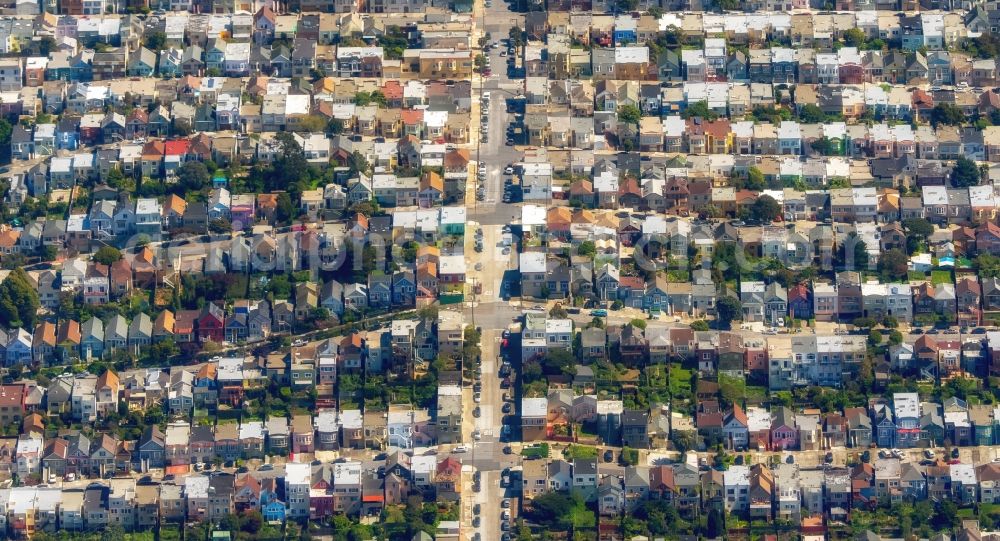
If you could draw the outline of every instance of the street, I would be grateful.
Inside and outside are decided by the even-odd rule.
[[[474,388],[466,389],[462,439],[469,452],[453,455],[463,461],[462,490],[462,512],[463,538],[496,541],[502,539],[500,503],[510,488],[500,489],[500,478],[502,469],[519,465],[520,455],[503,453],[505,443],[500,442],[504,390],[499,376],[501,336],[518,311],[502,298],[505,274],[517,270],[516,246],[504,248],[502,226],[519,219],[520,206],[503,202],[505,168],[521,160],[521,152],[505,144],[507,128],[513,117],[507,111],[507,98],[521,95],[522,81],[508,79],[507,58],[499,53],[506,47],[495,47],[489,54],[492,76],[476,79],[473,87],[480,92],[474,101],[473,114],[479,112],[480,123],[472,122],[472,141],[477,143],[474,159],[478,168],[487,171],[482,183],[484,188],[481,200],[467,198],[468,215],[465,248],[469,287],[464,310],[466,323],[481,328],[481,377],[476,379],[480,393],[480,403],[473,402]],[[489,7],[481,0],[476,0],[473,11],[479,38],[489,32],[492,43],[506,37],[511,27],[524,28],[524,15],[510,11],[503,0],[492,0]],[[487,103],[481,99],[483,91],[491,94],[487,109],[476,111]],[[480,252],[474,248],[477,237],[482,245]],[[481,292],[474,293],[477,284]]]
[[[469,216],[483,224],[492,225],[509,224],[520,212],[517,205],[502,203],[504,170],[507,165],[521,161],[521,152],[505,144],[507,128],[513,118],[507,111],[507,99],[522,94],[523,84],[521,80],[510,79],[506,68],[508,56],[501,56],[501,51],[507,51],[503,46],[492,49],[488,54],[493,75],[483,79],[480,87],[482,92],[489,92],[491,99],[486,118],[489,119],[486,143],[477,137],[479,144],[475,160],[487,171],[484,201],[478,201],[469,211]],[[490,8],[485,8],[485,32],[490,33],[494,42],[506,37],[512,25],[523,29],[524,15],[507,10],[508,5],[500,0],[496,0]]]

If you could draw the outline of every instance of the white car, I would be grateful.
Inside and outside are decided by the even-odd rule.
[[[461,445],[456,447],[455,447],[452,452],[455,453],[464,453],[467,451],[467,447],[463,446],[465,445]]]
[[[477,429],[473,432],[473,436],[474,440],[478,441],[482,439],[482,435],[481,431]]]
[[[477,393],[474,393],[474,402],[478,404],[479,403],[481,402],[481,393]]]
[[[514,170],[512,166],[507,166],[505,169],[504,173],[510,175],[514,173]]]

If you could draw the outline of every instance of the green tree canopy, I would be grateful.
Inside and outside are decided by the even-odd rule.
[[[618,120],[627,124],[638,125],[641,119],[641,111],[634,105],[629,104],[621,106],[618,110]]]
[[[884,281],[894,281],[906,278],[908,267],[908,255],[896,247],[881,254],[878,264],[878,269]]]
[[[931,112],[931,123],[936,127],[939,125],[946,125],[959,126],[966,122],[967,118],[963,111],[956,105],[948,103],[937,103]]]
[[[807,123],[820,123],[826,121],[826,115],[818,105],[812,104],[805,104],[799,107],[798,116],[801,121]]]
[[[951,173],[951,182],[954,187],[961,188],[978,185],[981,181],[981,173],[978,167],[974,161],[968,159],[964,157],[959,157]]]
[[[144,46],[148,49],[157,52],[165,49],[167,37],[163,31],[154,30],[152,31],[148,31],[144,33]]]
[[[185,163],[177,169],[178,184],[186,191],[198,191],[207,186],[211,179],[206,165],[199,161],[193,160]]]
[[[688,106],[682,113],[682,118],[686,119],[693,118],[700,118],[709,121],[713,121],[718,118],[718,114],[710,108],[707,101],[699,101]]]
[[[33,330],[40,304],[38,294],[22,267],[12,271],[0,286],[0,324],[7,328],[15,328],[20,327]]]
[[[765,178],[763,172],[755,166],[748,169],[748,175],[745,186],[746,189],[754,191],[760,191],[766,188]]]
[[[782,215],[782,207],[775,199],[767,195],[760,195],[750,208],[750,216],[754,219],[758,220],[763,223],[772,222]]]
[[[742,319],[742,306],[739,299],[731,295],[725,295],[717,300],[717,318],[721,328],[728,328],[733,320]]]
[[[866,40],[866,36],[863,30],[856,27],[855,28],[851,28],[844,32],[843,37],[845,44],[850,47],[857,47],[859,48],[863,46]]]
[[[93,261],[105,265],[110,265],[120,260],[122,256],[120,251],[118,249],[111,246],[102,246],[95,254],[93,257]]]

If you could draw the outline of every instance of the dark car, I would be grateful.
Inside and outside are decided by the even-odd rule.
[[[827,452],[825,456],[825,462],[828,463],[832,463],[833,461],[833,453],[831,452]]]
[[[508,445],[503,447],[503,453],[509,455],[513,453],[511,446]]]
[[[984,334],[988,331],[985,328],[981,327],[977,327],[971,331],[971,334]]]
[[[606,450],[603,456],[604,462],[609,463],[613,461],[614,459],[614,453],[613,451],[609,449],[610,450]]]
[[[502,413],[506,414],[510,413],[512,409],[512,405],[509,403],[504,403],[502,407]]]

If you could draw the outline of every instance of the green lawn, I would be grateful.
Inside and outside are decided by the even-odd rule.
[[[672,365],[670,371],[670,380],[669,384],[671,393],[674,397],[689,397],[692,393],[692,388],[691,383],[692,371],[683,368],[677,365]]]
[[[597,448],[591,446],[577,445],[570,445],[565,449],[563,451],[563,456],[565,460],[570,461],[576,459],[582,459],[597,458],[598,452]]]
[[[934,270],[931,274],[931,280],[933,285],[942,284],[950,284],[954,283],[952,276],[950,271],[944,270]]]
[[[542,443],[529,447],[523,448],[521,452],[522,457],[528,459],[536,459],[547,458],[549,454],[549,447],[547,443]]]

